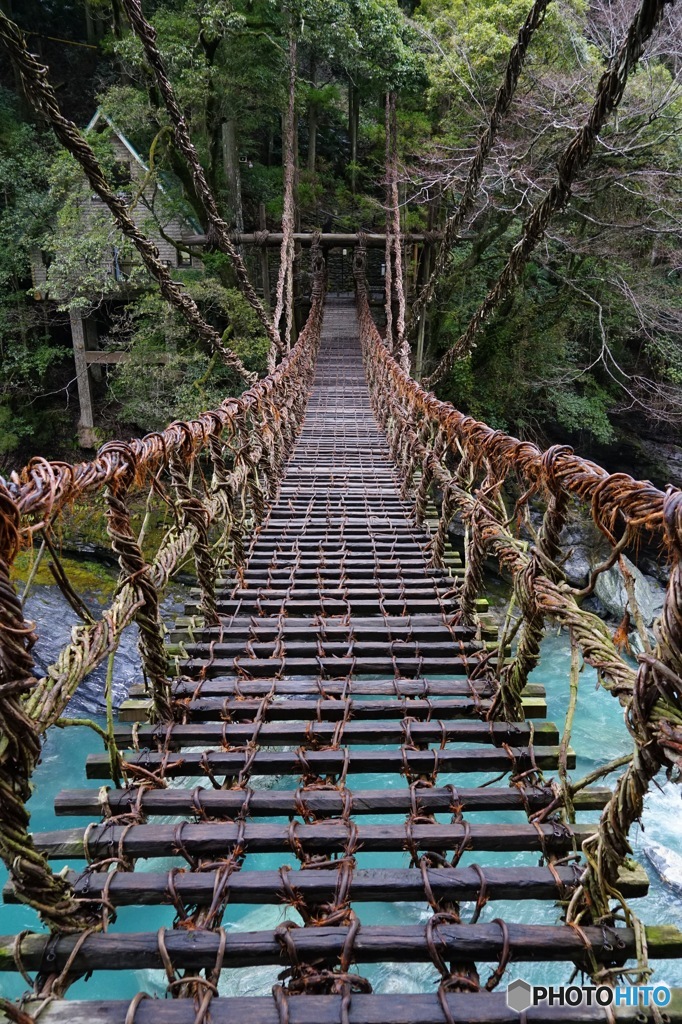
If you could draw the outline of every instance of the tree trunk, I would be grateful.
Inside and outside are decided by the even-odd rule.
[[[237,144],[236,123],[233,118],[223,122],[222,129],[223,167],[228,193],[228,217],[236,232],[242,233],[244,229],[239,161]]]
[[[356,186],[356,170],[355,166],[357,162],[358,142],[359,112],[360,105],[359,94],[357,88],[349,78],[348,91],[348,107],[350,150],[350,161],[352,166],[351,173],[351,187],[353,192],[355,192]]]
[[[267,309],[271,309],[270,279],[269,272],[269,259],[267,246],[261,245],[261,272],[263,295],[264,303]],[[261,231],[267,231],[267,223],[265,205],[262,201],[259,205],[259,227]]]
[[[392,220],[392,236],[394,267],[394,284],[397,306],[395,318],[394,354],[404,371],[409,373],[410,355],[409,345],[405,333],[406,319],[405,296],[403,274],[402,243],[398,178],[397,101],[395,92],[391,92],[387,100],[387,126],[388,182],[390,199],[389,214]]]
[[[417,349],[416,355],[415,376],[418,381],[421,377],[423,370],[425,338],[425,334],[427,315],[427,307],[422,310],[418,326]],[[431,272],[432,245],[427,244],[424,248],[422,271],[421,278],[423,283],[428,282]]]
[[[112,30],[114,37],[118,40],[122,39],[128,26],[121,7],[119,0],[111,0],[112,16]]]
[[[282,149],[284,189],[284,196],[282,226],[282,240],[274,320],[275,330],[279,330],[283,314],[285,313],[284,351],[288,352],[291,346],[293,319],[293,280],[295,204],[296,150],[296,121],[295,102],[297,63],[297,43],[292,24],[289,33],[289,91],[287,109],[283,117],[283,144]],[[269,358],[269,369],[273,370],[276,353],[271,350]]]
[[[315,173],[317,141],[318,117],[318,104],[313,98],[310,102],[308,112],[308,145],[307,168],[311,175]],[[316,76],[317,70],[314,58],[311,62],[311,68],[310,72],[313,88],[316,88]]]
[[[393,352],[393,307],[392,284],[392,254],[393,250],[391,234],[393,223],[391,213],[391,145],[390,93],[386,93],[385,102],[385,173],[386,195],[385,256],[385,304],[386,326],[385,341],[389,352]]]
[[[84,0],[84,7],[86,31],[86,36],[87,42],[91,45],[96,45],[98,40],[97,24],[92,11],[90,0]]]

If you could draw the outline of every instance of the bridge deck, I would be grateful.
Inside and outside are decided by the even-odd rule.
[[[150,968],[209,972],[216,966],[248,968],[267,964],[293,969],[293,989],[306,989],[304,997],[212,998],[210,1020],[300,1024],[326,1021],[379,1022],[516,1021],[502,994],[485,992],[485,983],[499,964],[500,976],[508,961],[567,961],[566,978],[572,964],[621,962],[635,955],[635,932],[585,928],[585,935],[560,924],[551,903],[570,894],[578,875],[570,857],[590,826],[532,825],[526,815],[547,805],[553,794],[537,783],[522,791],[495,777],[557,766],[559,732],[544,716],[541,687],[527,689],[528,722],[515,726],[485,722],[493,690],[485,680],[468,681],[486,646],[474,629],[449,625],[457,604],[451,574],[428,566],[428,533],[417,528],[400,493],[384,440],[371,414],[353,305],[329,300],[315,382],[299,441],[268,519],[254,540],[245,571],[219,581],[220,626],[208,628],[187,617],[175,629],[181,675],[173,687],[183,720],[170,729],[129,723],[141,714],[142,700],[131,701],[116,734],[132,777],[192,778],[166,788],[109,791],[104,824],[40,834],[35,841],[50,857],[96,862],[75,884],[80,894],[115,906],[175,903],[179,924],[160,941],[155,933],[64,936],[49,944],[51,970],[61,971],[71,956],[72,970]],[[476,994],[448,986],[438,995],[371,995],[345,974],[352,964],[430,962],[483,988]],[[189,988],[173,1002],[53,1002],[42,1021],[193,1022],[207,990]],[[307,926],[258,932],[217,932],[226,900],[233,904],[272,904],[299,910]],[[357,926],[365,905],[409,900],[445,915],[430,924],[412,922]],[[494,919],[497,900],[548,900],[541,924],[502,924]],[[62,792],[56,801],[58,814],[101,814],[101,796],[95,789]],[[33,935],[21,948],[26,969],[41,968],[47,940]],[[600,1020],[603,1010],[544,1010],[542,1020]],[[136,858],[170,856],[181,871],[133,871]],[[259,870],[250,854],[280,853],[283,866],[299,860],[300,869]],[[598,786],[577,796],[579,810],[603,807],[610,791]],[[625,896],[645,894],[645,873],[633,869],[621,878]],[[649,936],[650,957],[671,955],[663,929]],[[89,756],[88,777],[107,778],[109,757]],[[513,854],[513,862],[485,861],[489,850]],[[152,820],[166,815],[182,817],[180,826]],[[501,809],[510,815],[504,823],[485,816]],[[113,874],[100,861],[120,858]],[[273,791],[265,784],[271,775],[282,777]]]

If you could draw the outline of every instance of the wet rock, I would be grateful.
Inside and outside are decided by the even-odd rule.
[[[581,589],[586,586],[593,568],[605,560],[609,553],[608,543],[592,521],[576,517],[569,520],[561,535],[561,550],[569,555],[561,565],[570,585]]]
[[[626,569],[633,577],[635,598],[645,624],[649,629],[660,614],[665,594],[665,588],[654,578],[643,574],[627,557],[623,556]],[[619,621],[623,618],[629,602],[620,566],[616,565],[600,575],[596,584],[595,593],[611,617]],[[630,613],[634,624],[634,615]]]
[[[604,619],[608,618],[608,611],[596,595],[592,595],[584,599],[581,606],[584,610],[596,615],[601,618]]]

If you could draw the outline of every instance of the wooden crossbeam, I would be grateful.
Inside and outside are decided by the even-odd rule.
[[[557,866],[553,871],[545,867],[494,868],[484,865],[479,870],[469,866],[453,869],[433,868],[428,870],[427,877],[432,891],[437,900],[474,901],[480,893],[483,878],[488,900],[555,900],[563,897],[576,886],[582,871],[573,867]],[[108,873],[92,871],[81,877],[72,872],[66,876],[74,883],[77,894],[95,900],[100,899],[105,891],[113,906],[172,904],[168,873],[115,871],[111,877]],[[355,869],[351,880],[350,897],[353,903],[409,901],[428,904],[422,872],[419,868],[390,869]],[[242,905],[279,904],[285,901],[281,873],[277,871],[243,869],[232,874],[229,880],[229,903]],[[333,899],[337,884],[337,871],[333,869],[321,870],[291,870],[289,877],[292,885],[312,905]],[[179,898],[187,905],[208,905],[214,899],[216,871],[188,872],[176,874],[173,883]],[[650,885],[643,867],[637,865],[621,869],[617,889],[627,899],[645,896]],[[16,896],[8,883],[2,895],[7,903],[16,903]]]
[[[89,855],[94,860],[113,855],[111,851],[121,851],[134,858],[177,856],[179,844],[193,856],[222,856],[242,840],[250,853],[291,852],[294,839],[310,854],[344,851],[349,841],[349,830],[344,822],[327,821],[310,825],[296,823],[295,830],[279,825],[211,822],[197,824],[185,823],[180,834],[176,825],[118,825],[107,823],[90,827],[87,833],[87,849],[84,829],[79,828],[33,833],[35,848],[52,859],[81,858]],[[362,825],[358,827],[358,840],[363,852],[405,851],[413,844],[417,850],[455,850],[464,843],[467,849],[493,851],[548,851],[564,853],[578,846],[596,830],[591,824],[557,828],[553,825],[509,824],[461,824],[443,825],[434,823],[426,825]]]
[[[523,747],[510,747],[508,751],[476,747],[430,750],[391,750],[371,749],[353,750],[347,755],[341,750],[276,751],[260,749],[251,758],[251,752],[228,752],[208,749],[203,752],[185,751],[169,758],[166,754],[155,751],[130,754],[126,759],[129,764],[152,772],[164,769],[167,777],[204,776],[209,771],[218,776],[236,776],[244,768],[248,757],[250,771],[255,774],[272,775],[338,774],[346,768],[350,774],[400,774],[408,767],[416,775],[428,774],[434,771],[467,773],[480,772],[519,772],[537,768],[544,770],[557,768],[559,756],[559,747],[539,747],[534,753]],[[87,778],[105,779],[110,777],[111,764],[108,754],[90,754],[86,762]],[[575,752],[570,749],[567,760],[568,769],[575,768]]]
[[[561,740],[555,723],[538,724],[470,721],[431,721],[409,723],[409,737],[413,743],[468,742],[499,745],[503,743],[527,744],[532,740],[536,747],[555,746]],[[172,749],[200,745],[214,747],[223,743],[238,746],[248,743],[254,735],[254,724],[235,724],[207,722],[199,724],[164,726],[141,726],[135,730],[125,725],[116,726],[114,732],[119,748],[148,748],[166,744]],[[334,722],[315,721],[311,718],[307,725],[295,720],[287,723],[266,721],[259,725],[257,739],[261,746],[275,746],[291,744],[328,745],[334,740],[337,726]],[[347,721],[336,740],[345,744],[376,744],[379,735],[385,743],[400,744],[408,739],[408,733],[403,722],[382,721],[380,717],[372,722]],[[290,701],[276,705],[278,711],[289,718],[296,718],[286,706]],[[376,711],[381,712],[381,702],[370,702],[379,705]]]
[[[311,813],[332,817],[341,814],[349,798],[352,815],[409,813],[413,807],[409,789],[365,790],[345,790],[347,796],[336,790],[311,790],[297,796],[293,791],[265,790],[219,790],[195,787],[191,789],[179,788],[145,789],[141,795],[140,808],[145,815],[192,816],[202,812],[212,818],[234,818],[240,813],[248,796],[248,813],[250,817],[292,815],[300,813],[301,801]],[[458,788],[424,787],[417,795],[417,803],[423,813],[452,812],[453,803],[466,813],[492,811],[536,811],[548,805],[554,798],[553,790],[527,786],[523,794],[515,787]],[[104,792],[91,788],[61,791],[55,799],[56,815],[100,816],[106,806],[112,815],[125,814],[135,805],[138,795],[135,789],[109,789]],[[608,801],[612,791],[607,787],[593,787],[574,794],[574,804],[577,810],[600,810]]]
[[[20,960],[28,970],[39,970],[48,951],[53,970],[61,971],[72,956],[73,971],[164,969],[157,932],[93,934],[82,940],[80,935],[64,935],[54,940],[44,934],[25,934],[20,943]],[[597,963],[623,964],[637,956],[635,929],[584,927],[582,939],[575,929],[565,926],[523,925],[508,923],[509,952],[514,961],[568,961],[584,967],[590,965],[587,943]],[[362,926],[353,942],[354,961],[361,963],[394,962],[431,962],[425,925],[397,926]],[[488,963],[497,961],[504,948],[500,928],[496,923],[458,925],[443,923],[436,930],[439,951],[447,960],[456,957]],[[246,932],[228,932],[225,937],[225,962],[232,968],[282,964],[288,958],[274,930]],[[192,970],[210,969],[214,966],[222,937],[213,930],[165,930],[164,944],[174,967]],[[319,926],[313,929],[292,929],[290,943],[301,962],[335,963],[341,953],[349,931],[345,926],[329,927]],[[682,932],[673,925],[645,928],[649,958],[656,960],[682,956]],[[0,972],[14,969],[14,936],[0,936]]]
[[[350,1024],[442,1024],[444,1020],[443,1008],[437,994],[403,995],[384,994],[372,995],[357,994],[352,997]],[[41,1000],[35,1005],[42,1006],[41,1024],[92,1024],[93,1020],[104,1021],[108,1024],[127,1024],[130,1001],[76,1000],[55,1000],[46,1005]],[[507,1006],[505,994],[470,994],[457,992],[445,996],[453,1024],[519,1024],[519,1014]],[[237,1021],[246,1021],[250,1024],[281,1024],[281,1012],[272,996],[213,998],[210,1006],[211,1024],[233,1024]],[[340,1018],[342,996],[309,995],[288,1000],[288,1024],[337,1024]],[[195,1000],[147,1000],[141,1002],[135,1013],[135,1024],[196,1024]],[[599,1007],[579,1007],[574,1009],[556,1005],[529,1012],[527,1018],[530,1024],[594,1024],[605,1020],[604,1009]],[[640,1011],[637,1007],[619,1007],[617,1020],[623,1024],[639,1024],[654,1019],[651,1010]],[[682,989],[673,989],[671,1003],[665,1008],[666,1020],[671,1024],[682,1024]],[[32,1005],[30,1001],[24,1007],[29,1013]]]

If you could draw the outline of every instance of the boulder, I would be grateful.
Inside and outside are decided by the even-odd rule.
[[[646,627],[650,628],[659,616],[663,606],[665,589],[656,579],[644,575],[627,557],[622,556],[627,570],[633,578],[635,598]],[[596,595],[607,610],[608,614],[618,621],[622,620],[628,605],[628,597],[620,566],[617,564],[598,577],[595,590]],[[634,626],[634,614],[632,620]]]
[[[609,545],[591,519],[575,516],[569,519],[561,534],[561,548],[563,553],[568,553],[568,557],[561,565],[570,585],[580,589],[587,585],[592,569],[608,557]]]

